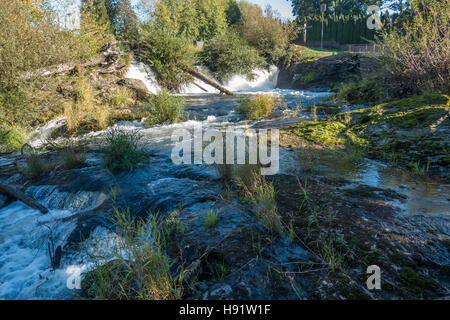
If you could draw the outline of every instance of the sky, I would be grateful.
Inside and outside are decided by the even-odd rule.
[[[277,10],[282,17],[288,19],[293,19],[294,17],[292,13],[291,1],[285,0],[247,0],[250,2],[258,5],[264,9],[267,5],[271,5],[273,9]]]
[[[277,10],[281,16],[281,17],[289,19],[293,19],[294,18],[292,14],[291,1],[285,0],[246,0],[248,1],[255,4],[259,5],[262,9],[266,8],[267,5],[271,5],[273,9]],[[138,2],[138,0],[131,0],[134,4]]]
[[[267,5],[269,5],[279,13],[282,18],[288,19],[292,19],[294,18],[292,14],[291,1],[287,0],[246,0],[248,1],[255,4],[259,5],[262,9],[266,8]],[[131,0],[132,4],[134,4],[138,3],[138,0]],[[58,2],[58,0],[53,0],[54,3]]]

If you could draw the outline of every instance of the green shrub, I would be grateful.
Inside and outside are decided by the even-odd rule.
[[[287,52],[290,41],[297,38],[300,30],[296,22],[283,22],[271,8],[267,7],[264,11],[257,5],[251,4],[245,0],[238,3],[242,13],[241,21],[237,28],[241,37],[246,40],[248,44],[257,49],[264,57],[273,62],[278,62]]]
[[[140,147],[141,135],[136,131],[127,131],[114,128],[106,132],[105,145],[103,149],[103,152],[105,156],[105,166],[112,171],[121,171],[126,170],[131,171],[136,168],[139,163],[143,162],[146,158],[146,154]]]
[[[226,81],[234,74],[245,74],[249,79],[253,79],[254,75],[252,73],[254,69],[266,66],[264,58],[259,55],[258,51],[250,46],[234,32],[229,32],[219,36],[215,39],[210,41],[204,48],[202,54],[204,57],[204,63],[213,71],[216,78],[222,81]]]
[[[270,117],[274,109],[275,109],[281,105],[281,101],[280,97],[270,95],[266,95],[262,94],[260,95],[256,95],[242,101],[240,106],[238,110],[240,113],[247,114],[247,119],[252,120],[258,120]]]
[[[186,106],[185,100],[181,97],[174,96],[170,95],[168,91],[162,90],[159,94],[151,96],[148,101],[144,102],[142,106],[149,110],[149,115],[144,123],[147,125],[151,125],[173,123],[181,121],[186,119],[186,115],[184,109]]]
[[[6,126],[4,127],[0,127],[0,153],[10,153],[19,151],[26,141],[26,136],[25,132],[22,128],[15,126]]]
[[[142,43],[139,51],[138,58],[153,67],[159,79],[159,83],[168,90],[179,90],[182,85],[192,81],[192,77],[183,70],[185,67],[192,68],[193,63],[196,50],[190,41],[167,30],[158,28],[149,28],[149,30],[144,30],[142,36]]]
[[[214,228],[219,221],[218,216],[218,214],[211,209],[208,213],[208,214],[205,219],[205,226],[208,228]]]
[[[31,180],[35,181],[45,176],[52,170],[54,166],[49,162],[42,159],[40,155],[32,153],[26,157],[25,162],[26,163],[25,167],[21,168],[21,173],[26,177]]]

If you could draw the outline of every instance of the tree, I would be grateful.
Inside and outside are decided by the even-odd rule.
[[[327,5],[327,12],[337,16],[342,15],[355,17],[356,16],[366,15],[368,6],[373,5],[380,5],[386,0],[362,0],[358,1],[350,0],[325,0],[321,1],[317,0],[291,0],[293,10],[293,14],[302,22],[312,18],[317,18],[321,16],[320,5],[322,3]]]
[[[81,57],[86,57],[90,55],[93,49],[86,40],[92,35],[81,32],[74,32],[67,30],[61,30],[57,24],[57,14],[45,3],[34,1],[11,0],[7,1],[0,1],[0,53],[0,119],[24,119],[24,108],[31,113],[29,101],[35,98],[30,91],[34,85],[39,86],[42,80],[40,76],[43,69],[63,63],[68,63]]]
[[[104,0],[108,15],[112,25],[114,33],[119,40],[133,40],[137,38],[139,31],[139,25],[137,16],[131,5],[130,0]]]
[[[231,26],[236,24],[240,22],[242,18],[242,14],[238,4],[236,0],[229,0],[227,5],[226,14],[228,25]]]
[[[450,68],[450,0],[410,0],[410,9],[406,10],[401,22],[397,23],[391,31],[383,33],[382,44],[383,49],[382,56],[392,85],[400,84],[402,89],[414,93],[429,91],[449,92]]]
[[[298,36],[298,28],[296,28],[296,23],[283,23],[269,5],[264,11],[258,6],[242,0],[239,5],[242,16],[240,23],[236,26],[239,33],[250,45],[258,49],[263,56],[276,63],[283,55],[288,47],[291,40],[292,40]]]
[[[228,7],[228,0],[159,0],[154,4],[155,8],[152,14],[153,25],[158,28],[162,28],[189,39],[193,41],[208,40],[213,38],[225,32],[228,26],[226,10]]]
[[[80,37],[83,37],[88,43],[90,48],[92,48],[94,52],[98,52],[111,38],[111,28],[104,1],[102,0],[82,0],[80,10]]]

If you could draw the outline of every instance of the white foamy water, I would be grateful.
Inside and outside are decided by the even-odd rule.
[[[233,92],[246,92],[272,90],[276,88],[279,70],[276,66],[272,66],[268,69],[258,69],[253,71],[254,76],[254,80],[249,80],[246,75],[233,75],[230,80],[225,83],[224,87]],[[125,78],[142,80],[151,93],[156,94],[160,92],[161,88],[158,83],[156,75],[150,67],[141,62],[133,62],[130,66]],[[198,79],[194,79],[193,83],[186,84],[181,87],[180,94],[219,93],[219,90],[208,84]],[[213,80],[219,83],[207,70],[203,69],[198,71],[200,71]]]
[[[69,279],[73,274],[74,270],[87,271],[93,269],[94,263],[91,257],[95,255],[108,256],[104,253],[112,250],[116,242],[116,235],[101,227],[97,227],[87,241],[85,248],[78,251],[67,248],[67,240],[76,226],[76,220],[72,217],[78,213],[78,209],[90,207],[102,199],[103,195],[96,197],[88,197],[86,192],[72,195],[57,191],[49,186],[31,187],[27,192],[37,198],[41,195],[53,194],[53,197],[49,196],[43,202],[50,208],[60,207],[65,208],[70,205],[72,210],[64,209],[50,209],[46,215],[37,210],[31,209],[20,202],[15,202],[0,211],[0,299],[69,299],[75,297],[77,292],[69,288],[67,284]],[[52,241],[55,248],[61,245],[63,253],[60,268],[53,271],[48,252],[48,244]],[[62,198],[58,202],[56,197]]]
[[[224,86],[228,89],[233,92],[263,91],[275,89],[277,84],[279,69],[275,66],[271,66],[268,70],[264,69],[258,69],[253,71],[254,75],[254,80],[248,80],[247,76],[243,75],[234,75],[230,80],[226,82]]]
[[[143,81],[149,91],[154,94],[158,94],[161,90],[161,88],[157,80],[156,74],[152,71],[150,67],[141,62],[133,62],[130,66],[128,71],[125,77],[131,79],[135,79]]]

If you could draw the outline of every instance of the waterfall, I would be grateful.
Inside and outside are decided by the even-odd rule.
[[[131,79],[135,79],[143,81],[149,91],[153,94],[157,94],[162,90],[157,80],[157,76],[150,67],[145,64],[141,62],[133,62],[130,66],[128,71],[125,77]]]
[[[257,69],[253,71],[254,76],[254,80],[248,80],[246,75],[234,75],[224,86],[231,91],[235,92],[256,91],[260,91],[271,90],[276,88],[279,70],[276,66],[272,66],[268,69]]]
[[[238,74],[231,77],[223,86],[233,92],[251,92],[269,90],[275,89],[276,87],[279,70],[276,66],[272,66],[268,69],[257,69],[253,71],[254,76],[254,80],[248,80],[246,75],[242,75]],[[161,88],[158,83],[156,75],[150,67],[141,62],[133,62],[130,67],[126,75],[126,78],[142,80],[151,93],[156,94],[160,92]],[[182,94],[218,93],[218,90],[198,79],[195,79],[194,82],[182,86],[180,92]],[[200,71],[211,79],[215,79],[209,71],[203,68]]]

